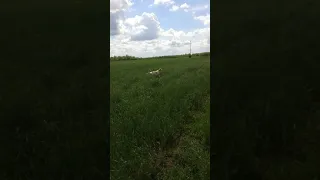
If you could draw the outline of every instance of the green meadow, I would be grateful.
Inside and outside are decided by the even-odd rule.
[[[111,179],[210,179],[210,159],[209,140],[210,128],[209,124],[210,116],[210,56],[197,56],[190,58],[181,56],[176,58],[145,59],[122,61],[110,61],[110,68],[110,163]],[[151,70],[155,70],[159,68],[163,69],[160,77],[156,77],[146,74]]]

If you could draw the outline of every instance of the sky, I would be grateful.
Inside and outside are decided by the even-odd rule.
[[[190,49],[190,40],[192,47],[192,53],[203,52],[210,52],[210,0],[121,0],[110,0],[110,56],[116,56],[129,55],[139,57],[146,57],[183,54],[189,53]]]

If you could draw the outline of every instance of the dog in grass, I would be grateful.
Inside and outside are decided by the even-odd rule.
[[[163,68],[159,68],[158,70],[148,72],[147,74],[152,75],[158,77],[160,77],[162,69]]]

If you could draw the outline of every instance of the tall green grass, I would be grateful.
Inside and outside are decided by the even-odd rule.
[[[111,142],[110,146],[111,162],[111,179],[147,179],[154,178],[159,171],[159,168],[154,161],[158,154],[162,151],[175,146],[175,139],[181,132],[185,124],[192,122],[195,118],[191,115],[196,111],[204,111],[204,101],[208,96],[210,89],[210,61],[208,57],[190,58],[164,59],[158,60],[154,59],[134,61],[122,61],[110,63],[110,122]],[[162,75],[159,79],[145,74],[150,70],[157,69],[158,67],[163,69]]]
[[[194,112],[194,116],[195,120],[187,125],[186,126],[184,135],[180,138],[178,147],[172,149],[163,155],[167,157],[165,160],[167,163],[166,167],[163,169],[159,175],[160,179],[167,180],[178,180],[193,179],[206,180],[210,179],[210,97],[205,102],[205,112]]]

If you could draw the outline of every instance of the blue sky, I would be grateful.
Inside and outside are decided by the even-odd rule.
[[[125,54],[143,57],[148,56],[178,54],[184,53],[188,48],[187,42],[192,41],[194,52],[200,52],[209,51],[210,47],[210,0],[145,0],[110,0],[110,7],[111,49],[110,51],[111,55],[125,55]]]
[[[142,14],[144,12],[152,12],[156,14],[161,25],[163,29],[168,29],[172,28],[178,30],[191,30],[195,28],[202,28],[204,24],[199,21],[193,20],[193,17],[191,13],[184,12],[183,10],[171,11],[168,10],[173,6],[169,6],[163,5],[154,5],[150,7],[149,5],[153,4],[154,1],[149,0],[145,0],[141,2],[141,0],[135,0],[133,6],[132,5],[133,10],[127,14],[129,15],[127,16],[133,16]],[[178,7],[179,4],[180,6],[185,3],[191,6],[192,7],[204,7],[205,5],[209,5],[209,1],[207,0],[200,0],[196,1],[192,0],[176,0],[175,3]],[[203,10],[198,11],[197,10],[196,15],[203,15],[210,14],[210,12],[209,8],[203,8]]]

